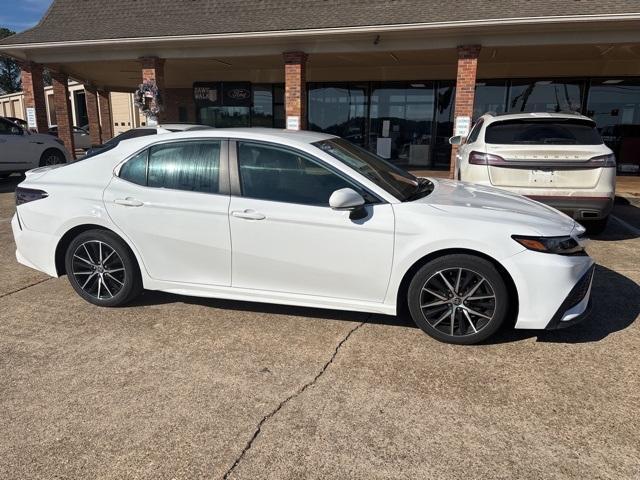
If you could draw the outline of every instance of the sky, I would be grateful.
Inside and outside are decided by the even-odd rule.
[[[52,0],[0,0],[0,26],[18,32],[25,30],[32,27],[38,23],[52,2]]]

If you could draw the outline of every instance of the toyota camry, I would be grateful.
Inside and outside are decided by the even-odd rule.
[[[12,224],[18,262],[56,277],[66,275],[75,291],[85,300],[103,308],[127,305],[144,289],[196,296],[368,312],[393,315],[405,306],[420,329],[440,341],[470,345],[486,339],[507,323],[526,329],[555,329],[573,324],[587,316],[594,264],[585,251],[584,227],[555,209],[519,195],[494,188],[441,179],[415,177],[371,153],[340,138],[319,133],[255,129],[213,129],[131,139],[106,152],[76,163],[39,168],[29,172],[16,191],[16,211]]]

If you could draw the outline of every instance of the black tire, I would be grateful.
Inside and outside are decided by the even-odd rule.
[[[93,304],[104,307],[119,307],[127,304],[142,292],[142,281],[138,265],[134,255],[124,241],[112,232],[101,230],[90,230],[81,233],[70,242],[65,255],[65,266],[67,275],[72,286],[79,295],[87,301]],[[103,262],[99,262],[102,255]]]
[[[453,254],[434,259],[420,268],[411,281],[408,291],[408,303],[413,321],[426,333],[441,342],[467,345],[474,344],[487,339],[497,331],[505,320],[509,310],[509,294],[503,278],[492,263],[482,258],[464,254]]]
[[[600,234],[604,232],[606,228],[608,223],[609,217],[607,217],[597,220],[587,221],[583,222],[584,225],[588,233],[594,235]]]
[[[59,149],[51,148],[44,151],[40,159],[39,166],[42,167],[51,165],[60,164],[66,163],[66,159],[63,153]]]

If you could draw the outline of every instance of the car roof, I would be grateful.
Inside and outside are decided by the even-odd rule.
[[[578,113],[570,112],[524,112],[520,113],[506,113],[498,114],[488,113],[482,116],[485,122],[491,123],[499,121],[514,120],[526,120],[546,118],[553,119],[551,118],[564,119],[574,119],[592,122],[594,121],[590,118]]]
[[[129,139],[118,143],[128,150],[133,150],[151,145],[158,142],[165,142],[173,140],[212,138],[233,138],[269,142],[280,143],[286,145],[303,145],[329,139],[336,138],[335,136],[317,132],[307,131],[299,131],[257,127],[253,128],[214,128],[198,130],[184,131],[164,133],[160,135],[147,136]]]

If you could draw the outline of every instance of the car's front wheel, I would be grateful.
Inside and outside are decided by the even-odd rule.
[[[100,230],[89,230],[80,234],[70,242],[66,252],[65,265],[67,275],[72,286],[80,296],[89,302],[99,306],[114,307],[125,305],[142,292],[142,283],[137,263],[133,254],[126,244],[116,235],[108,231]]]
[[[411,281],[408,291],[408,304],[413,320],[425,332],[436,339],[447,343],[464,344],[473,344],[485,340],[498,330],[507,316],[509,304],[509,294],[503,278],[492,263],[482,258],[464,254],[453,254],[434,259],[419,269]]]

